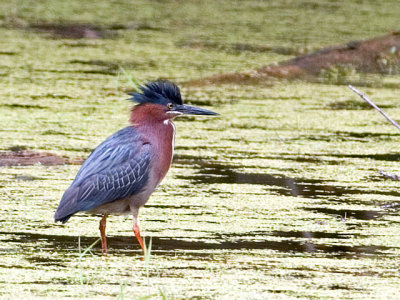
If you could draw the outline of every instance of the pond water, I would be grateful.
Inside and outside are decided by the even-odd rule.
[[[188,2],[174,1],[117,1],[96,1],[87,6],[80,1],[42,1],[40,5],[2,1],[0,7],[8,14],[0,18],[3,47],[0,56],[0,151],[19,150],[52,153],[62,157],[63,165],[0,166],[0,297],[8,298],[201,299],[279,299],[296,298],[319,299],[398,299],[400,287],[400,182],[384,179],[378,170],[393,174],[400,173],[399,133],[346,86],[348,82],[365,92],[395,120],[400,119],[398,98],[399,76],[395,74],[358,74],[347,68],[331,70],[327,77],[313,83],[297,81],[275,80],[256,85],[191,86],[189,80],[219,73],[249,70],[292,58],[297,54],[362,38],[381,35],[398,25],[397,2],[364,1],[360,10],[358,1],[243,1],[239,6],[223,1]],[[124,100],[134,78],[141,82],[162,77],[172,79],[180,85],[185,102],[220,112],[218,117],[183,117],[176,120],[177,131],[174,163],[166,178],[139,213],[139,223],[147,244],[151,241],[151,255],[145,260],[132,231],[132,217],[110,216],[107,225],[109,255],[101,256],[97,216],[78,214],[64,225],[54,223],[53,216],[59,200],[79,169],[78,162],[87,157],[92,149],[109,135],[127,125],[130,102]]]

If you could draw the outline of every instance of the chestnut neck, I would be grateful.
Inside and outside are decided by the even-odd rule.
[[[152,155],[157,158],[153,160],[152,169],[154,173],[156,185],[164,178],[170,166],[172,160],[173,154],[174,140],[175,128],[172,121],[172,117],[166,113],[167,109],[161,105],[150,103],[146,103],[134,107],[131,113],[130,120],[131,126],[134,126],[141,135],[144,141],[152,145],[153,149]]]
[[[149,103],[144,103],[146,104],[141,104],[133,107],[131,113],[129,122],[130,121],[131,125],[136,126],[147,126],[156,125],[157,123],[161,123],[165,121],[170,119],[166,112],[167,111],[165,107],[161,105],[157,104]]]

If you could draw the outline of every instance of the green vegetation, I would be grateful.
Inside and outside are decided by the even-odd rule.
[[[353,79],[366,83],[362,89],[395,120],[400,120],[398,99],[399,75],[359,74],[344,65],[327,71],[320,83],[276,81],[257,86],[233,85],[195,87],[183,85],[188,80],[218,73],[250,70],[322,47],[385,34],[398,28],[399,1],[134,1],[8,1],[0,2],[0,32],[2,39],[0,64],[0,151],[24,149],[49,152],[73,158],[86,157],[95,146],[113,132],[126,125],[130,106],[125,92],[133,89],[130,77],[142,82],[158,78],[169,78],[182,85],[182,92],[187,102],[211,108],[222,115],[217,118],[183,118],[177,121],[175,163],[162,184],[139,214],[141,229],[151,247],[145,260],[131,230],[132,218],[110,217],[107,229],[110,254],[102,257],[98,240],[98,217],[78,214],[65,225],[53,223],[53,214],[61,196],[79,169],[77,165],[0,167],[0,199],[2,210],[0,218],[0,298],[74,298],[165,299],[210,298],[243,299],[254,298],[377,299],[398,297],[400,286],[398,263],[400,252],[400,195],[398,182],[383,180],[378,174],[378,168],[390,173],[400,173],[399,135],[396,130],[343,84]],[[104,34],[105,38],[67,39],[42,24],[90,24],[89,34]]]

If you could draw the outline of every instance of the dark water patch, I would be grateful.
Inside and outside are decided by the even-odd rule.
[[[54,283],[55,282],[44,280],[35,280],[31,281],[20,281],[19,284],[40,284],[49,285]]]
[[[69,136],[69,134],[67,134],[67,133],[54,130],[47,130],[42,133],[40,134],[43,135],[58,135]]]
[[[348,274],[350,274],[354,276],[376,276],[380,274],[379,272],[375,271],[368,270],[364,271],[357,271],[355,272],[352,270],[347,271],[343,270],[330,270],[331,273]]]
[[[174,204],[169,205],[153,204],[154,205],[148,204],[146,204],[145,207],[148,208],[166,209],[203,209],[207,208],[205,206],[195,205],[172,205]]]
[[[219,150],[223,150],[232,149],[228,146],[217,146],[201,145],[196,145],[196,149],[208,149]],[[179,145],[180,146],[176,146],[175,149],[180,150],[193,150],[193,146],[189,146]],[[175,156],[179,157],[180,156],[185,155],[183,154],[176,154]],[[189,156],[191,157],[199,159],[199,157],[197,156]]]
[[[91,66],[101,67],[101,70],[91,70],[85,71],[88,73],[101,72],[109,74],[118,74],[123,66],[124,69],[141,69],[151,67],[153,68],[157,66],[158,62],[154,60],[132,61],[122,61],[117,60],[113,61],[103,60],[86,60],[77,59],[73,60],[70,60],[69,63],[74,64],[86,65]]]
[[[48,98],[61,99],[75,99],[72,97],[67,95],[52,93],[46,93],[48,94],[40,95],[30,95],[30,98],[35,100],[36,99]]]
[[[25,232],[6,232],[2,231],[0,234],[1,235],[0,240],[4,243],[35,244],[40,249],[45,248],[43,242],[58,250],[71,250],[75,249],[77,252],[79,237],[75,236],[59,235],[48,235],[35,233]],[[92,244],[96,239],[92,238],[81,237],[81,243],[88,246]]]
[[[5,55],[12,56],[17,54],[17,52],[9,51],[0,51],[0,55]]]
[[[160,31],[164,30],[164,28],[152,25],[148,23],[142,22],[137,23],[128,25],[122,24],[113,24],[108,27],[111,30],[125,30],[129,29],[134,30],[139,30]]]
[[[283,158],[286,160],[293,160],[299,162],[316,163],[323,163],[328,162],[326,161],[325,161],[320,158],[313,156],[299,155],[301,156],[287,157]],[[333,163],[332,161],[328,161],[331,165]],[[336,163],[338,163],[337,161]]]
[[[81,71],[77,71],[77,73],[92,74],[109,75],[113,75],[111,76],[117,75],[118,72],[117,71],[109,70],[79,70]]]
[[[286,5],[289,9],[289,7],[294,7],[291,5],[295,5],[297,9],[301,10],[305,10],[309,12],[314,14],[318,10],[322,10],[331,13],[337,12],[341,7],[341,3],[331,2],[323,2],[305,1],[300,2],[302,3],[297,3],[297,2],[293,4],[285,3],[284,6]]]
[[[400,137],[398,133],[387,133],[367,132],[357,132],[341,131],[337,131],[334,133],[341,136],[345,136],[357,138],[379,138],[379,140],[390,140],[395,137],[397,138]]]
[[[309,211],[331,215],[339,216],[340,217],[344,220],[350,218],[352,218],[360,220],[371,220],[376,219],[384,215],[384,213],[380,211],[369,210],[365,210],[343,209],[338,209],[322,207],[314,207],[310,208],[306,207],[308,208],[301,208],[307,211]]]
[[[62,149],[66,151],[79,152],[84,152],[91,153],[94,149],[95,148],[84,147],[80,148],[70,147],[63,147]]]
[[[214,234],[219,239],[230,239],[240,237],[242,238],[247,237],[252,237],[269,236],[289,238],[304,238],[327,239],[349,239],[353,237],[353,234],[341,233],[333,233],[318,231],[271,231],[272,232],[266,231],[252,231],[250,232],[242,233],[238,233]]]
[[[118,70],[120,65],[117,63],[109,61],[101,60],[87,60],[73,59],[75,60],[70,60],[69,63],[74,64],[80,64],[94,66],[98,66],[105,67],[117,70],[117,68]]]
[[[319,160],[325,162],[330,163],[331,161],[330,157],[340,158],[344,159],[351,158],[370,159],[386,161],[400,161],[400,153],[382,153],[360,154],[335,153],[323,154],[318,154],[318,153],[307,156],[308,155],[303,155],[299,156],[288,153],[283,153],[273,156],[263,156],[260,158],[273,159],[294,160],[299,161],[303,160],[312,162],[314,159],[317,163]],[[333,164],[342,162],[340,160],[332,161]],[[325,157],[329,158],[329,160],[324,160]],[[366,139],[364,142],[368,142]]]
[[[273,250],[285,253],[323,253],[330,256],[337,257],[357,256],[368,255],[386,255],[382,252],[391,249],[390,247],[380,246],[360,246],[348,245],[328,244],[317,244],[310,241],[306,241],[284,240],[280,241],[261,239],[254,240],[243,238],[232,240],[218,240],[218,237],[205,240],[198,239],[189,241],[177,238],[161,237],[163,238],[153,237],[152,240],[152,249],[157,250],[187,250],[191,251],[196,250],[255,250],[264,249]]]
[[[242,237],[235,240],[220,240],[218,236],[212,236],[205,239],[198,239],[186,240],[179,237],[152,237],[152,248],[157,255],[157,251],[164,251],[185,250],[189,251],[204,250],[253,250],[266,249],[273,250],[285,253],[322,253],[334,257],[342,258],[355,256],[372,255],[377,256],[386,254],[383,252],[394,248],[383,246],[363,246],[328,244],[316,244],[309,242],[290,240],[275,241],[275,240],[260,239],[255,240],[246,238],[245,233]],[[35,244],[41,249],[47,249],[42,245],[45,243],[51,248],[57,249],[59,251],[77,251],[78,237],[74,236],[58,235],[48,235],[25,232],[0,232],[0,234],[9,236],[2,242],[7,242],[23,244],[27,243],[31,244]],[[112,237],[108,237],[108,243],[111,251],[116,250],[124,251],[131,249],[139,249],[139,245],[133,236],[128,237],[124,236],[116,236]],[[81,237],[81,247],[85,248],[94,243],[99,238],[89,237]],[[125,254],[141,255],[141,251],[125,252]],[[98,243],[94,247],[100,254],[100,244]]]
[[[363,101],[350,100],[346,100],[344,101],[338,101],[332,102],[327,105],[327,108],[331,110],[372,110],[373,108],[367,103]],[[380,108],[384,109],[396,107],[396,105],[389,105],[377,104]]]
[[[50,34],[53,38],[70,39],[80,39],[84,38],[89,39],[94,39],[109,38],[116,37],[116,32],[104,26],[99,26],[91,24],[77,23],[64,24],[62,23],[38,23],[30,25],[30,29],[33,29],[37,31]]]
[[[298,47],[276,47],[265,45],[261,45],[246,43],[234,43],[226,44],[214,42],[206,41],[195,40],[191,39],[192,40],[183,40],[177,43],[177,47],[185,48],[207,50],[214,50],[234,54],[239,54],[243,52],[262,53],[274,53],[284,55],[298,55],[306,52],[311,50],[309,49]]]
[[[218,220],[219,221],[204,220],[200,220],[197,222],[202,223],[212,224],[216,224],[220,225],[222,223]],[[207,212],[205,213],[204,214],[207,215],[216,215],[213,213]],[[203,213],[201,212],[200,213],[194,214],[193,215],[203,215]],[[189,214],[191,215],[193,214]]]
[[[67,41],[62,44],[68,47],[77,48],[98,48],[102,46],[102,45],[96,42],[97,43],[92,42],[80,41]]]
[[[268,100],[283,100],[288,101],[286,100],[293,101],[297,101],[304,100],[304,97],[302,96],[286,96],[282,95],[276,96],[272,95],[268,95]],[[252,100],[260,100],[264,102],[265,100],[265,96],[263,96],[258,99],[249,99]],[[259,118],[262,119],[262,117]]]
[[[28,148],[26,145],[15,145],[10,147],[7,149],[13,152],[17,152],[25,150],[29,149]]]
[[[52,258],[48,257],[35,256],[31,256],[26,258],[29,262],[33,263],[36,265],[49,266],[66,267],[65,260],[63,259]]]
[[[244,123],[232,124],[230,124],[230,128],[241,129],[254,129],[267,130],[268,126],[266,125],[260,125],[252,123],[246,123],[242,122]]]
[[[217,147],[219,148],[212,148],[219,152],[223,152],[225,157],[231,159],[239,159],[251,157],[253,159],[263,159],[282,160],[302,162],[318,164],[338,165],[338,164],[342,163],[342,160],[335,160],[330,158],[328,154],[301,154],[303,155],[288,153],[278,153],[274,155],[267,155],[257,151],[233,150]],[[182,154],[178,153],[174,155],[174,164],[181,165],[185,165],[198,164],[199,160],[207,162],[207,158],[192,155]],[[179,150],[188,150],[191,149],[184,146],[177,146],[176,149]],[[204,147],[209,149],[213,147],[211,147]],[[201,146],[196,148],[203,147]],[[209,158],[210,160],[213,158]]]
[[[3,107],[11,108],[24,109],[47,109],[50,107],[38,105],[26,104],[1,104],[0,106]]]
[[[138,23],[129,27],[129,29],[137,30],[141,30],[158,31],[164,31],[165,29],[165,28],[153,25],[146,23]]]
[[[11,269],[9,268],[16,269],[32,270],[36,270],[36,268],[34,267],[23,266],[14,264],[12,266],[8,265],[0,264],[0,269]],[[1,253],[1,249],[0,251]],[[2,281],[1,283],[3,283]]]
[[[251,158],[272,159],[290,160],[294,161],[303,162],[334,164],[338,164],[342,162],[342,160],[333,160],[331,157],[344,159],[349,158],[372,159],[376,160],[391,161],[400,161],[400,153],[382,153],[360,154],[332,153],[318,153],[306,155],[300,155],[289,153],[278,153],[275,155],[264,155],[258,152],[252,152],[236,150],[232,151],[225,151],[225,149],[217,149],[221,152],[226,152],[229,158],[243,158],[243,155],[248,154]],[[182,155],[182,159],[183,160],[179,159],[175,162],[179,163],[183,163],[184,160],[192,160],[201,159],[205,160],[207,158],[201,158],[193,156],[192,157],[188,156]],[[328,141],[329,137],[318,137],[314,136],[311,138],[316,138],[320,140],[324,140]],[[358,133],[354,133],[354,137],[357,138]],[[363,138],[361,133],[358,138]],[[190,150],[183,147],[182,150]],[[369,142],[367,139],[362,142]],[[386,136],[386,133],[380,136]],[[179,158],[181,156],[175,155]],[[392,139],[389,136],[388,139]]]
[[[328,289],[333,290],[352,290],[363,291],[365,290],[361,288],[357,288],[353,286],[348,285],[344,285],[335,284],[327,286]]]
[[[193,266],[172,266],[168,269],[181,270],[204,270],[204,266],[199,267]]]
[[[270,292],[268,293],[283,294],[290,294],[290,295],[294,294],[287,290],[279,289],[267,289],[264,291]],[[299,294],[298,292],[294,295],[292,296],[297,296],[298,298]],[[307,296],[309,295],[304,295]]]
[[[240,184],[263,185],[269,190],[285,196],[296,196],[309,198],[328,197],[338,197],[351,194],[372,194],[381,195],[400,196],[400,191],[395,191],[364,190],[354,187],[343,187],[332,185],[322,180],[302,178],[294,178],[279,174],[255,173],[249,173],[237,171],[243,166],[226,165],[221,162],[209,161],[200,158],[180,157],[175,162],[176,164],[191,165],[197,172],[192,175],[176,175],[177,179],[190,180],[199,184]]]
[[[375,174],[370,175],[366,176],[365,175],[365,179],[366,181],[375,182],[380,182],[390,179],[378,173],[379,171]]]
[[[40,285],[42,284],[47,286],[54,285],[69,285],[72,283],[69,281],[64,280],[66,279],[56,278],[52,278],[52,280],[51,281],[47,280],[41,280],[23,281],[19,281],[18,284],[31,285]],[[31,291],[34,291],[32,290],[34,289],[30,288]],[[57,291],[61,291],[60,289]],[[105,295],[104,293],[101,295]]]
[[[353,237],[353,234],[341,233],[334,233],[318,231],[274,231],[270,233],[270,235],[280,237],[306,238],[325,239],[349,239]]]
[[[233,53],[246,51],[249,52],[258,52],[256,53],[265,52],[270,52],[273,48],[269,46],[256,45],[244,43],[224,44],[219,43],[215,42],[195,40],[183,40],[177,43],[177,46],[183,48],[200,49],[204,49],[221,51]]]
[[[24,181],[31,181],[38,180],[39,178],[34,176],[28,175],[16,175],[15,178],[15,180]]]
[[[259,173],[243,173],[223,166],[215,165],[202,168],[194,175],[187,176],[181,175],[177,175],[177,178],[182,179],[191,180],[197,183],[210,184],[250,184],[268,186],[268,189],[277,192],[282,195],[291,196],[297,196],[313,198],[320,196],[340,196],[346,193],[351,192],[344,188],[336,187],[332,185],[322,184],[323,181],[317,180],[297,179],[280,175],[274,175]]]
[[[173,164],[176,165],[186,166],[189,165],[206,166],[210,164],[214,164],[215,163],[211,161],[211,157],[209,161],[207,158],[193,155],[175,153],[173,159]],[[182,146],[178,146],[174,148],[177,150],[188,150],[191,148],[189,147]],[[200,149],[204,146],[199,146],[198,148],[196,145],[196,149]],[[208,147],[204,147],[208,149],[210,148]]]
[[[117,71],[109,70],[101,70],[103,69],[97,70],[99,69],[93,70],[71,70],[53,69],[49,69],[43,70],[37,69],[37,71],[45,72],[48,73],[67,74],[94,74],[107,75],[111,75],[115,76],[117,73]]]
[[[276,49],[269,46],[261,45],[257,45],[245,43],[236,43],[229,45],[229,48],[231,48],[226,50],[231,51],[235,53],[238,52],[253,52],[257,53],[268,52],[274,49]]]
[[[355,141],[365,143],[370,142],[367,140],[362,138],[354,137],[345,134],[341,134],[331,133],[333,134],[328,134],[308,135],[300,135],[297,137],[289,139],[292,141],[297,141],[297,140],[301,141],[303,140],[312,141],[316,141],[333,142],[344,141],[342,142],[351,141]]]
[[[386,161],[399,161],[400,159],[400,153],[384,153],[378,154],[374,153],[368,154],[351,154],[339,153],[337,154],[330,154],[330,156],[342,158],[353,158],[370,159]]]
[[[255,158],[270,159],[278,160],[293,161],[300,162],[317,164],[332,165],[338,165],[342,163],[342,160],[335,160],[328,157],[330,156],[323,154],[325,155],[312,155],[314,154],[306,155],[301,155],[293,154],[281,153],[283,154],[271,155],[261,155],[260,156]],[[253,155],[250,156],[253,158]]]
[[[352,137],[360,138],[364,138],[369,137],[376,138],[376,137],[385,139],[387,138],[396,137],[400,137],[398,133],[391,133],[371,132],[358,132],[340,131],[336,131],[336,134],[342,135],[346,135]]]
[[[101,60],[80,60],[77,59],[69,61],[69,63],[74,64],[78,64],[94,66],[106,67],[112,70],[119,70],[121,66],[123,66],[129,68],[133,68],[137,67],[140,63],[132,62],[113,61]]]
[[[51,38],[66,39],[105,39],[116,38],[120,30],[142,30],[161,31],[162,29],[161,27],[157,27],[146,23],[140,23],[127,25],[125,24],[98,25],[85,23],[55,23],[40,22],[31,24],[26,28],[29,29],[34,30],[39,32],[48,34]]]
[[[153,222],[163,223],[167,223],[171,221],[170,220],[164,219],[146,219],[146,221]]]

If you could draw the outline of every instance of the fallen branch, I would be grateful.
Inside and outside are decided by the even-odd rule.
[[[384,117],[398,129],[400,130],[400,125],[389,117],[389,116],[376,105],[364,94],[355,88],[351,85],[347,86],[353,91],[356,93],[364,100],[370,105],[383,115]]]
[[[357,94],[370,105],[383,115],[384,117],[398,129],[400,130],[400,125],[389,117],[384,111],[383,111],[375,104],[364,94],[355,88],[351,85],[347,86]],[[384,178],[393,180],[398,181],[400,180],[400,176],[396,174],[389,174],[381,170],[378,170],[379,174],[383,176]]]

